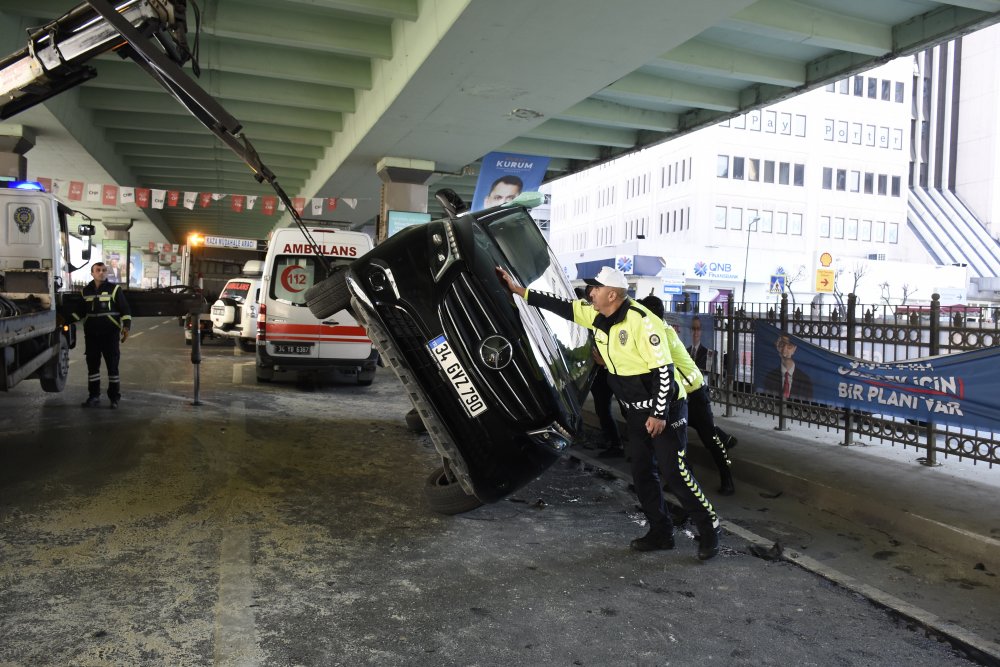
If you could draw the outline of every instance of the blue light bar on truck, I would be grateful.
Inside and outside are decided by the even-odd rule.
[[[45,192],[44,187],[39,182],[25,181],[0,181],[0,186],[9,189],[32,190]]]

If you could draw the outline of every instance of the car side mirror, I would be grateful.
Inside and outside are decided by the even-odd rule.
[[[95,226],[91,224],[80,224],[78,227],[78,234],[81,236],[85,236],[89,237],[95,235]]]

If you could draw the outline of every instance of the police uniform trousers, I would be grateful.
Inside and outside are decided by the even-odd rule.
[[[621,448],[621,440],[616,420],[611,411],[613,393],[608,383],[608,372],[606,368],[598,366],[591,388],[593,399],[594,409],[599,419],[602,431],[608,448]]]
[[[101,360],[104,359],[108,375],[108,387],[107,396],[113,402],[121,399],[119,368],[121,331],[108,316],[89,316],[84,326],[85,340],[85,355],[88,371],[88,392],[90,398],[100,398],[101,370]]]
[[[646,421],[650,412],[640,409],[626,408],[626,422],[628,430],[628,444],[633,482],[640,505],[650,524],[651,529],[672,529],[671,518],[666,508],[660,479],[680,502],[697,527],[706,527],[717,523],[716,513],[686,464],[687,422],[687,400],[677,400],[670,404],[666,426],[660,435],[652,439],[646,429]]]
[[[720,471],[727,469],[731,465],[724,444],[729,435],[715,426],[708,389],[704,385],[694,391],[690,391],[687,396],[689,425],[697,432],[699,438],[711,455],[715,464]]]

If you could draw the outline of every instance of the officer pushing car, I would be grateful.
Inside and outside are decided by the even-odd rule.
[[[672,549],[674,545],[673,525],[665,504],[659,476],[687,510],[699,533],[698,558],[706,561],[719,552],[720,524],[714,510],[686,463],[687,409],[683,384],[679,380],[668,346],[663,320],[627,296],[628,281],[621,271],[605,266],[595,278],[586,281],[593,288],[590,304],[583,300],[570,301],[552,294],[529,290],[517,284],[507,272],[497,267],[497,275],[510,292],[524,299],[530,305],[545,309],[594,331],[594,341],[607,366],[609,385],[621,404],[626,420],[633,481],[640,504],[649,522],[649,533],[631,541],[631,548],[640,551]]]

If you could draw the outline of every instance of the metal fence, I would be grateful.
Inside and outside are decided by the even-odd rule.
[[[1000,463],[1000,433],[918,421],[755,393],[753,387],[755,322],[763,320],[816,346],[872,362],[893,362],[1000,346],[1000,308],[941,306],[935,293],[930,306],[882,305],[859,305],[854,294],[848,295],[847,304],[790,306],[787,293],[779,303],[750,303],[737,307],[732,298],[709,315],[714,316],[715,350],[723,350],[721,372],[712,374],[713,401],[731,417],[736,408],[777,417],[777,429],[786,430],[791,420],[843,432],[843,445],[850,445],[859,436],[925,451],[921,463],[937,466],[939,455],[985,462],[990,467]]]

